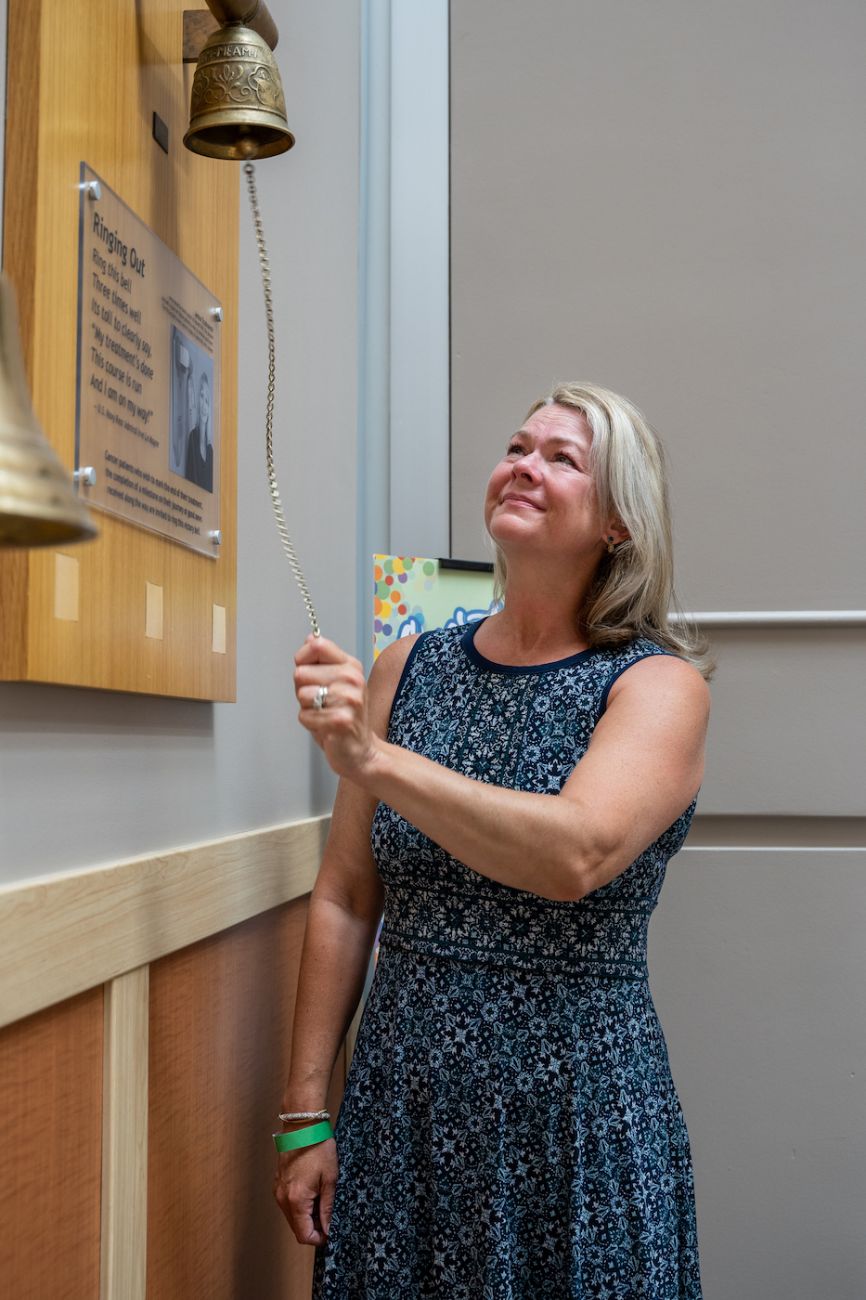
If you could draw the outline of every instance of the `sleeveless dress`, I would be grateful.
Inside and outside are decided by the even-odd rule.
[[[328,1244],[317,1251],[313,1296],[326,1300],[701,1300],[690,1142],[670,1072],[666,1045],[647,985],[646,930],[671,856],[682,846],[694,809],[694,802],[623,874],[576,902],[557,902],[494,882],[462,864],[383,803],[376,810],[371,837],[386,894],[378,963],[362,1021],[336,1130],[340,1170]],[[489,662],[473,646],[477,625],[426,632],[412,648],[393,705],[388,739],[474,779],[520,790],[557,794],[587,747],[614,680],[636,661],[665,651],[646,639],[536,667],[506,667]]]

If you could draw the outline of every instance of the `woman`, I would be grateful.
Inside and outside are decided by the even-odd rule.
[[[646,928],[670,858],[685,838],[702,776],[708,697],[701,648],[667,624],[672,592],[670,530],[661,449],[642,416],[628,401],[595,386],[571,384],[535,404],[490,477],[484,508],[505,608],[480,623],[400,640],[380,655],[365,689],[360,665],[327,640],[309,638],[295,659],[300,717],[341,779],[327,848],[311,901],[300,976],[291,1070],[284,1098],[286,1145],[326,1138],[279,1154],[275,1194],[299,1241],[317,1245],[315,1295],[323,1298],[517,1300],[533,1297],[698,1300],[701,1295],[689,1142],[646,978]],[[322,1109],[335,1056],[358,1001],[383,901],[380,956],[348,1080],[335,1141],[310,1127]]]
[[[191,357],[188,349],[181,340],[181,336],[176,326],[172,326],[173,380],[172,384],[171,429],[169,468],[173,472],[184,476],[185,472],[189,424],[188,418],[189,400],[189,388],[191,368]]]
[[[194,383],[190,372],[188,391],[188,405],[190,424],[190,430],[188,435],[185,477],[191,482],[209,492],[213,491],[213,448],[210,436],[210,401],[209,384],[206,374],[201,375],[197,403]]]

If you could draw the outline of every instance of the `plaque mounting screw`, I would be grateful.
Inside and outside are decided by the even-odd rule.
[[[85,191],[90,199],[96,201],[101,200],[101,186],[99,180],[92,180],[84,184]]]
[[[223,310],[221,306],[217,305],[218,306],[213,306],[209,309],[209,313],[212,319],[217,322],[222,322],[223,318]]]
[[[96,485],[97,477],[95,468],[91,466],[76,469],[73,473],[73,480],[77,483],[82,485],[91,487]]]
[[[222,532],[218,529],[213,530],[209,530],[208,535],[215,547],[221,545],[222,539]]]

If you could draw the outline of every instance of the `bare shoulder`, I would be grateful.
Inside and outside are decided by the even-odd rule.
[[[413,648],[421,634],[414,635],[398,639],[385,648],[377,658],[370,673],[368,685],[371,720],[376,731],[384,735],[387,730],[394,698],[404,669]]]
[[[393,695],[412,649],[422,634],[417,633],[396,640],[387,646],[380,654],[376,660],[371,671],[369,680],[371,689],[384,692],[390,687]]]
[[[618,700],[623,704],[663,705],[667,709],[676,707],[706,720],[710,709],[710,691],[707,683],[699,671],[688,661],[669,654],[655,654],[637,661],[625,670],[612,685],[608,699],[608,709]]]
[[[616,774],[616,780],[624,780],[624,770],[629,767],[640,781],[649,781],[656,790],[661,783],[670,795],[664,805],[665,826],[686,806],[702,782],[709,709],[709,688],[699,671],[687,661],[667,654],[649,656],[630,665],[612,684],[606,708],[593,733],[586,758],[592,760],[585,776],[593,770]],[[577,775],[586,762],[584,758],[576,770]]]

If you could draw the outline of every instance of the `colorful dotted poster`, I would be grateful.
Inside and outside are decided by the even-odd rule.
[[[481,619],[499,607],[493,599],[493,583],[491,565],[466,566],[458,562],[421,557],[374,555],[374,659],[389,644],[396,639],[434,628],[462,625]]]

